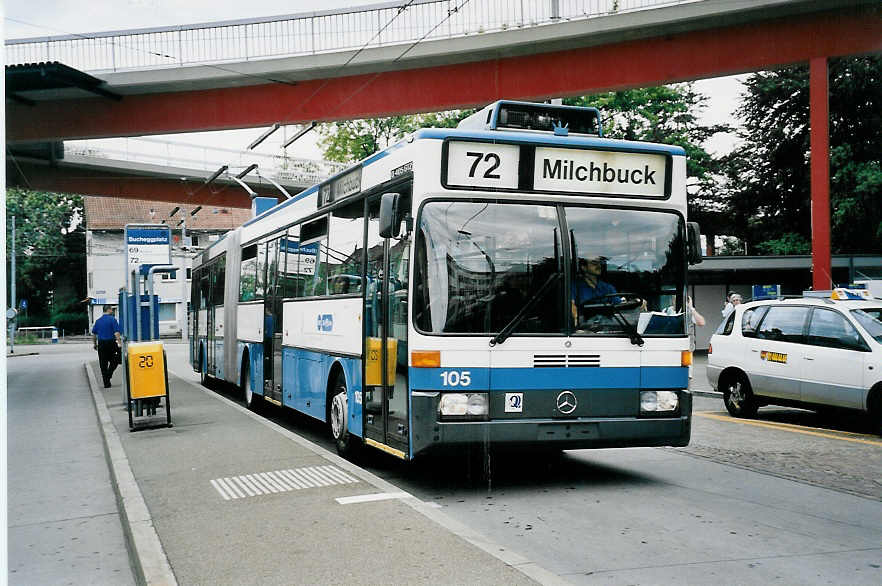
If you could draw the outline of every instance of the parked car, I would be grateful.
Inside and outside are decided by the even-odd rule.
[[[807,292],[803,297],[757,301],[739,305],[723,321],[711,338],[708,353],[707,375],[711,385],[722,392],[725,405],[730,414],[737,417],[754,417],[759,407],[772,404],[813,409],[840,408],[871,413],[877,432],[882,433],[882,299],[867,298],[858,294],[836,290],[832,292]]]

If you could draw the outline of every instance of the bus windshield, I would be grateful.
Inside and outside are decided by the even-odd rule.
[[[669,212],[554,204],[458,201],[433,201],[423,205],[417,225],[413,305],[415,326],[423,333],[493,335],[515,323],[512,334],[548,335],[629,336],[635,330],[646,336],[686,334],[683,293],[685,280],[684,224],[680,215]]]

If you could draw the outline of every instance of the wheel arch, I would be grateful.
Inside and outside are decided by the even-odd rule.
[[[238,362],[238,374],[237,378],[240,386],[244,389],[246,382],[243,378],[244,373],[248,372],[250,377],[250,352],[246,343],[242,351],[240,360]]]
[[[867,411],[872,414],[882,416],[882,381],[879,381],[871,387],[867,395],[866,403]]]
[[[723,382],[729,380],[730,377],[741,375],[748,383],[752,387],[749,376],[747,374],[742,368],[734,366],[730,366],[723,369],[720,373],[719,378],[718,387],[722,393]]]
[[[329,370],[326,385],[325,408],[325,421],[329,423],[330,419],[331,401],[334,388],[338,376],[342,376],[347,389],[349,389],[349,383],[346,378],[345,369],[339,360],[335,360]]]

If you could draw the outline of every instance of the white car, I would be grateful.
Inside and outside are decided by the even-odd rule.
[[[846,295],[827,292],[827,297],[816,296],[822,292],[814,292],[812,296],[751,302],[736,306],[711,337],[708,353],[707,377],[711,385],[722,392],[726,408],[732,416],[753,417],[760,406],[771,404],[802,407],[815,410],[832,407],[864,411],[871,414],[877,431],[882,434],[882,299],[840,299]]]

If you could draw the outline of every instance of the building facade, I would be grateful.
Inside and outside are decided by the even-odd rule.
[[[89,318],[91,324],[102,314],[104,305],[117,305],[120,289],[125,288],[128,275],[124,242],[124,229],[127,224],[159,224],[163,222],[171,227],[172,239],[171,264],[179,268],[176,275],[162,274],[154,276],[154,291],[159,298],[159,327],[161,337],[187,337],[187,310],[190,294],[192,257],[228,231],[242,224],[252,217],[252,211],[247,209],[217,207],[206,205],[197,210],[198,206],[192,203],[174,203],[92,196],[84,196],[86,234],[86,279],[89,302]]]

